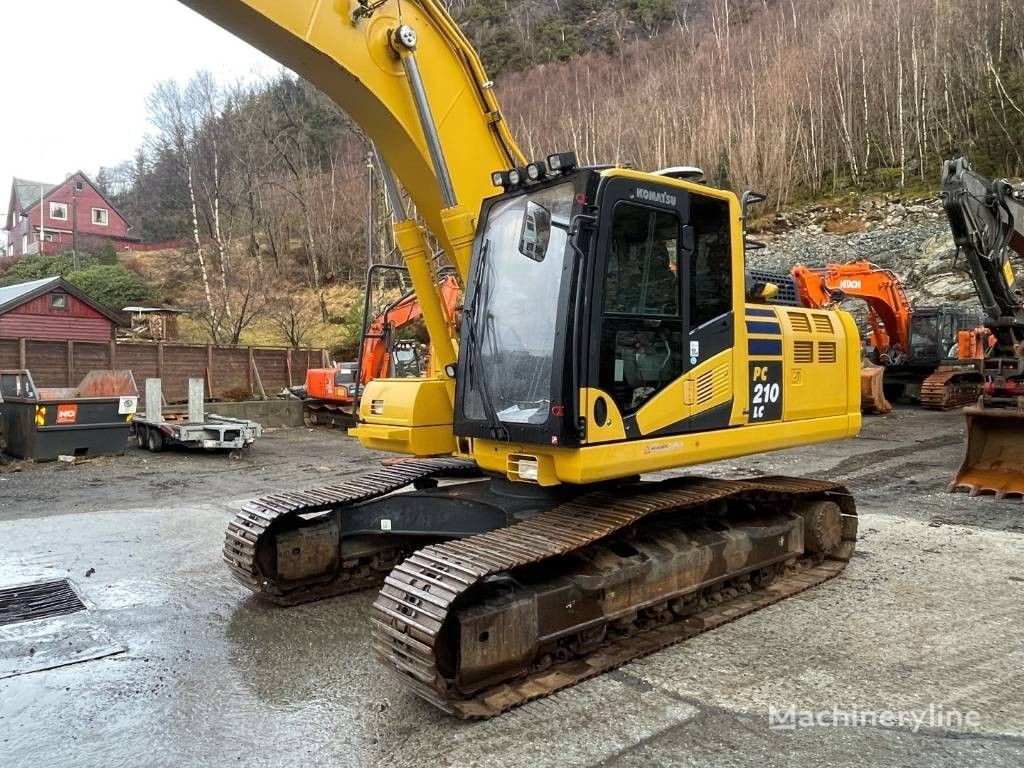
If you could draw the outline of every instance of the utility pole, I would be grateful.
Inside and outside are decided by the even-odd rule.
[[[77,272],[79,268],[77,241],[77,190],[76,186],[73,182],[71,187],[73,196],[72,205],[72,247],[73,269]]]
[[[368,152],[367,157],[368,183],[368,202],[367,225],[367,268],[369,269],[374,263],[373,257],[375,233],[374,218],[374,167],[373,154]]]
[[[44,186],[40,183],[40,220],[39,243],[39,255],[43,255],[43,252],[45,240],[45,212],[44,207],[45,193]]]

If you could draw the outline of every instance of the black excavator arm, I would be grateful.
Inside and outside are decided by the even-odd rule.
[[[1012,319],[1024,335],[1024,297],[1010,261],[1011,251],[1024,257],[1024,187],[1015,188],[1005,179],[990,181],[976,173],[964,157],[944,162],[942,201],[949,219],[958,251],[964,255],[984,311],[990,320],[1002,325]]]

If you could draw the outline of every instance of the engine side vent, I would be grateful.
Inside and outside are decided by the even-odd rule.
[[[820,342],[818,348],[818,361],[821,363],[837,363],[837,346],[835,342]]]
[[[708,403],[723,393],[728,391],[730,387],[730,366],[719,366],[719,367],[700,376],[697,382],[696,405],[702,405]]]
[[[796,341],[794,344],[794,360],[796,363],[809,364],[814,362],[814,343],[811,341]]]
[[[834,329],[831,318],[827,315],[821,314],[814,314],[813,316],[815,331],[821,334],[834,334]]]
[[[802,313],[790,312],[788,315],[793,330],[798,333],[812,333],[812,328],[810,320],[807,315]]]

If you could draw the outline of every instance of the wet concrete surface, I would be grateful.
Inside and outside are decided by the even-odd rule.
[[[0,587],[39,579],[70,578],[91,606],[85,613],[8,627],[0,639],[36,643],[40,653],[71,655],[93,628],[124,653],[7,678],[0,672],[0,766],[84,766],[754,766],[794,765],[1020,766],[1024,758],[1024,504],[946,495],[944,491],[961,455],[962,416],[901,410],[890,416],[869,419],[859,439],[712,465],[706,475],[794,474],[839,480],[852,487],[863,516],[858,554],[843,575],[828,584],[589,682],[485,723],[457,722],[407,694],[372,660],[366,628],[372,594],[353,595],[284,611],[258,603],[229,577],[219,554],[225,524],[244,499],[283,488],[313,487],[372,466],[376,459],[336,431],[272,431],[240,462],[212,455],[130,453],[72,467],[21,465],[0,467]],[[918,728],[872,725],[769,729],[768,710],[926,711],[976,711],[978,727],[942,721]]]

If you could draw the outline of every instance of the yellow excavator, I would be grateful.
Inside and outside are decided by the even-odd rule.
[[[309,491],[284,491],[246,504],[228,527],[223,556],[235,577],[261,598],[286,606],[380,586],[370,621],[375,653],[415,694],[459,718],[487,718],[753,612],[841,573],[855,548],[856,509],[848,489],[829,481],[780,477],[642,479],[651,473],[853,436],[860,430],[860,349],[857,327],[847,313],[767,304],[776,288],[749,280],[744,265],[746,208],[763,197],[710,188],[696,168],[682,167],[647,173],[621,167],[580,165],[572,151],[529,162],[516,144],[477,54],[441,5],[431,0],[182,0],[186,4],[271,55],[332,97],[375,143],[396,215],[394,228],[435,352],[432,378],[373,381],[365,389],[354,434],[367,448],[402,455],[363,476]],[[467,291],[460,329],[442,307],[427,229],[454,267]],[[404,187],[421,221],[408,215],[399,186]]]

